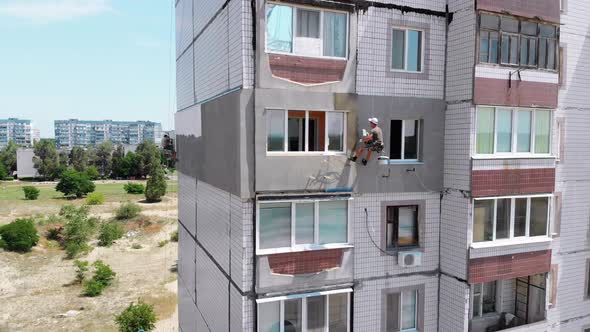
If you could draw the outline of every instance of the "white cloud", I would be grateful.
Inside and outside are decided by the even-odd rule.
[[[59,21],[63,21],[101,14],[107,12],[114,12],[109,0],[12,0],[0,4],[0,17],[5,16],[27,20],[36,23],[49,23]]]

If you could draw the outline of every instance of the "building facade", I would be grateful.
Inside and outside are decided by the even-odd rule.
[[[70,149],[74,147],[83,147],[98,144],[105,141],[110,141],[116,144],[136,145],[146,140],[156,143],[160,143],[162,129],[160,123],[145,121],[138,121],[134,122],[105,120],[101,121],[89,121],[83,120],[72,119],[68,120],[55,120],[55,136],[57,148],[62,149]]]
[[[1,148],[7,145],[9,141],[12,141],[19,145],[28,147],[32,145],[31,124],[31,120],[27,120],[14,118],[10,118],[6,119],[0,119],[0,148]]]
[[[582,16],[588,5],[581,0],[492,1],[488,0],[405,0],[393,1],[251,0],[206,1],[176,0],[177,106],[176,120],[179,181],[179,321],[181,331],[498,331],[584,331],[590,328],[590,225],[588,168],[585,159],[590,153],[584,130],[590,120],[584,96],[587,25]],[[365,164],[349,160],[372,117],[378,118],[385,147]]]

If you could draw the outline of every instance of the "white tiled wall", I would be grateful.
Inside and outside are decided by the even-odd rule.
[[[440,319],[439,332],[468,332],[469,306],[469,288],[465,283],[446,275],[441,275],[440,280],[440,297],[439,301],[440,315]]]
[[[448,105],[445,117],[445,136],[444,173],[444,187],[463,190],[470,190],[470,181],[471,165],[470,160],[473,142],[472,137],[472,132],[474,112],[471,103],[462,103],[458,104],[452,104]]]
[[[448,34],[447,72],[446,99],[450,101],[472,100],[474,58],[476,29],[476,16],[474,10],[475,1],[471,0],[449,0],[449,10],[454,13],[453,22],[450,24]]]
[[[452,191],[443,197],[441,223],[441,254],[440,256],[442,272],[463,279],[467,279],[467,261],[469,237],[468,225],[470,206],[470,200],[458,192]]]

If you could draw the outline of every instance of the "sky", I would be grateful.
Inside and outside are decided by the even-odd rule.
[[[74,118],[93,120],[111,119],[116,120],[147,120],[161,122],[164,130],[172,129],[175,104],[175,65],[172,27],[172,16],[173,0],[0,0],[0,92],[0,119],[14,117],[32,120],[35,127],[40,129],[42,138],[54,136],[53,120]]]

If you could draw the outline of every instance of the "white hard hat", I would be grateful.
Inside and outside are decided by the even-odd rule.
[[[378,123],[378,119],[375,117],[370,118],[368,120],[369,122],[377,125]]]

